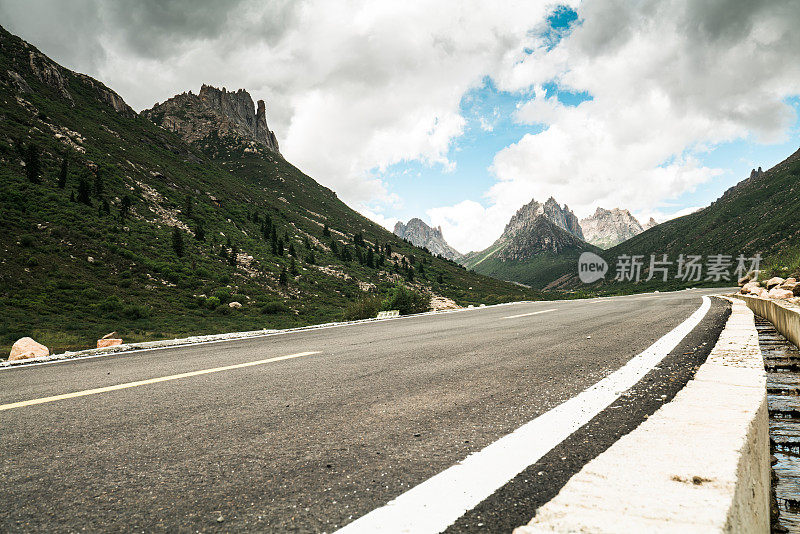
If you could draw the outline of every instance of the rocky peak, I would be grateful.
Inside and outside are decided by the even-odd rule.
[[[502,237],[509,238],[520,232],[527,231],[536,218],[542,216],[560,228],[577,237],[583,241],[584,236],[577,216],[570,210],[566,204],[562,208],[552,196],[543,205],[534,199],[529,203],[521,207],[511,219],[506,226]]]
[[[628,210],[616,208],[609,210],[598,207],[592,216],[580,220],[580,225],[583,231],[586,241],[604,249],[612,247],[635,236],[644,231],[640,223]]]
[[[642,229],[647,230],[654,227],[658,225],[658,222],[652,217],[650,217],[649,221],[645,224],[644,224]]]
[[[258,100],[257,106],[248,92],[243,89],[232,92],[203,84],[197,96],[190,92],[177,95],[162,104],[156,104],[152,109],[143,111],[143,115],[166,129],[176,132],[188,143],[207,142],[214,134],[236,144],[245,146],[245,151],[258,152],[260,147],[276,152],[280,152],[275,134],[268,127],[266,117],[266,106],[263,100]]]
[[[10,84],[14,91],[21,94],[30,93],[52,92],[72,107],[81,104],[79,94],[73,95],[70,91],[70,82],[75,80],[89,88],[88,96],[108,105],[119,114],[129,118],[137,117],[135,111],[127,105],[121,97],[102,83],[86,75],[74,72],[58,64],[42,53],[35,47],[8,32],[0,25],[0,49],[4,56],[6,70],[0,72],[0,84]]]
[[[411,218],[406,225],[401,222],[397,222],[394,228],[394,234],[403,239],[406,239],[416,246],[427,248],[431,253],[436,254],[451,260],[455,260],[463,256],[447,243],[443,237],[441,227],[432,228],[419,218]]]

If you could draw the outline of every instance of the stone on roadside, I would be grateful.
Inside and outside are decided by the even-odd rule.
[[[793,292],[785,289],[782,289],[778,287],[774,287],[773,289],[769,290],[767,297],[774,299],[786,299],[791,298],[794,296]]]
[[[448,310],[460,309],[461,307],[456,302],[451,299],[445,297],[439,296],[433,296],[430,302],[430,306],[433,311]]]
[[[785,281],[783,278],[777,277],[773,277],[766,282],[766,286],[767,290],[773,289],[772,288],[780,285]]]
[[[242,307],[242,305],[241,303],[236,301],[233,301],[229,303],[229,307],[232,308],[237,309]]]
[[[104,338],[97,340],[97,348],[104,348],[112,346],[121,345],[122,343],[122,339],[118,338],[104,337]]]
[[[783,289],[792,290],[798,285],[797,279],[793,278],[787,278],[779,287]]]
[[[12,347],[8,360],[10,361],[49,356],[50,353],[48,348],[29,337],[23,337],[15,342]]]
[[[758,282],[751,281],[746,283],[740,290],[740,293],[745,294],[755,294],[757,289],[760,289]]]
[[[751,290],[751,295],[762,298],[767,298],[767,290],[762,287],[759,286]]]

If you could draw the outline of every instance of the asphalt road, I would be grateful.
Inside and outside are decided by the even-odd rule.
[[[258,531],[331,532],[384,504],[572,397],[625,364],[700,308],[702,295],[720,291],[694,290],[591,300],[524,303],[308,331],[261,338],[150,351],[0,370],[0,405],[307,352],[314,354],[20,407],[0,411],[0,531]],[[726,306],[715,298],[715,303],[702,323],[659,366],[624,397],[449,528],[454,531],[501,531],[528,522],[536,507],[552,497],[573,473],[675,394],[704,359],[725,322]]]

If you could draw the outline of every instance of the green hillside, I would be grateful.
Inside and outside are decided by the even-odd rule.
[[[788,277],[800,273],[800,181],[800,150],[771,169],[761,173],[754,172],[752,176],[736,185],[709,206],[697,212],[658,225],[600,254],[609,262],[610,272],[605,281],[585,287],[577,279],[575,266],[564,264],[562,272],[563,278],[550,286],[565,289],[606,293],[613,293],[661,289],[679,289],[687,287],[737,285],[733,275],[737,263],[735,258],[741,254],[748,258],[761,254],[762,279],[773,276]],[[667,254],[668,260],[676,262],[680,254],[702,256],[705,264],[709,256],[721,254],[733,256],[730,281],[706,280],[705,268],[700,281],[675,279],[675,265],[667,282],[653,280],[639,283],[607,281],[614,277],[616,259],[623,255],[643,255],[648,268],[650,254]]]
[[[99,336],[115,330],[127,341],[239,330],[298,326],[341,319],[347,306],[369,295],[382,295],[396,283],[451,298],[463,305],[536,298],[540,294],[467,271],[461,267],[414,247],[350,209],[331,192],[275,154],[249,154],[222,139],[201,151],[132,112],[115,93],[96,81],[56,65],[31,46],[0,28],[0,248],[0,354],[5,354],[15,339],[29,334],[55,351],[91,347]],[[229,308],[230,301],[241,302],[242,308]]]
[[[535,288],[542,288],[563,274],[566,265],[577,266],[577,259],[583,251],[599,252],[599,249],[553,223],[544,216],[538,216],[522,229],[511,233],[506,233],[492,245],[483,251],[470,253],[460,260],[465,267],[478,273],[504,280],[514,281]]]

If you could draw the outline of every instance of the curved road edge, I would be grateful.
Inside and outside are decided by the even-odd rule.
[[[733,312],[711,353],[694,378],[676,396],[637,428],[583,467],[562,489],[556,497],[541,507],[528,525],[515,529],[515,534],[567,532],[648,531],[671,532],[769,532],[769,445],[765,374],[752,312],[739,300],[731,299]]]

